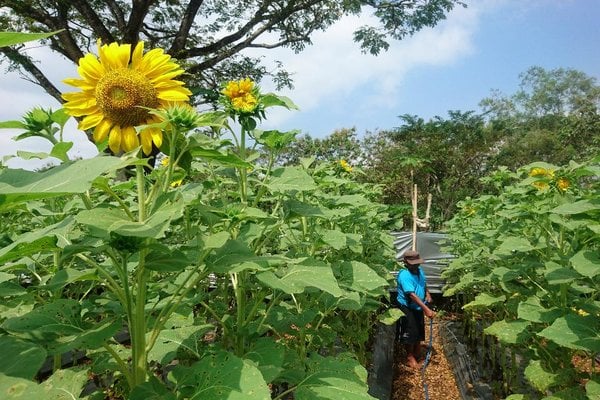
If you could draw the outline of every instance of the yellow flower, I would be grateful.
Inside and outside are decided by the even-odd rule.
[[[560,190],[565,191],[570,187],[570,183],[568,179],[564,178],[561,178],[557,180],[557,186]]]
[[[232,108],[236,111],[244,113],[251,113],[256,110],[258,103],[258,90],[252,80],[248,78],[245,78],[241,80],[228,82],[222,92],[222,93],[229,101]]]
[[[173,181],[172,181],[170,185],[173,189],[174,188],[181,186],[183,179],[178,179]]]
[[[535,181],[537,182],[533,182],[532,185],[537,188],[537,189],[541,191],[543,190],[547,190],[549,186],[548,183],[541,181]]]
[[[530,170],[529,175],[529,176],[534,177],[550,177],[550,178],[554,177],[554,172],[553,170],[549,170],[541,167],[535,167]]]
[[[340,160],[339,162],[341,167],[347,172],[351,172],[352,171],[352,167],[350,166],[346,160]]]
[[[170,162],[170,158],[167,156],[166,156],[162,158],[160,162],[163,167],[167,167],[168,166]]]
[[[83,118],[79,123],[79,129],[84,130],[94,128],[93,137],[95,142],[103,142],[108,136],[108,145],[112,152],[131,151],[141,144],[144,154],[150,154],[153,144],[160,148],[162,144],[162,131],[155,126],[148,126],[137,133],[134,127],[142,125],[152,125],[160,122],[160,118],[149,113],[148,109],[162,109],[172,103],[187,102],[191,93],[182,82],[172,79],[185,72],[161,49],[153,49],[143,55],[144,43],[139,41],[131,53],[131,45],[114,43],[103,45],[98,42],[98,57],[88,53],[79,60],[78,72],[81,79],[71,78],[63,80],[66,84],[79,88],[80,92],[63,93],[64,107],[69,115]]]

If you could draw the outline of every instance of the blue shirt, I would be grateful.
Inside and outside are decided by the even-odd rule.
[[[421,310],[421,307],[411,300],[409,296],[410,293],[415,293],[421,300],[425,301],[425,296],[426,278],[420,267],[416,275],[412,273],[407,269],[403,269],[397,274],[398,292],[397,299],[400,304],[416,310]]]

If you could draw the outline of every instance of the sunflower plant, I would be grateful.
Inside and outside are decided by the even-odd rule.
[[[223,85],[220,110],[200,113],[187,104],[191,92],[176,78],[184,71],[159,48],[144,53],[143,43],[132,46],[113,43],[98,46],[98,55],[86,55],[80,60],[79,77],[66,81],[81,91],[64,94],[66,112],[79,119],[79,128],[90,131],[97,144],[107,143],[113,155],[102,154],[90,159],[68,161],[41,173],[8,169],[0,170],[0,211],[11,230],[0,241],[0,341],[8,357],[0,368],[0,389],[12,399],[25,393],[32,398],[60,399],[67,393],[73,398],[116,398],[143,399],[153,396],[168,399],[206,398],[285,399],[292,393],[296,399],[313,399],[319,393],[329,393],[322,398],[338,399],[351,392],[354,399],[373,399],[367,393],[365,364],[368,333],[388,282],[386,266],[393,257],[391,238],[382,230],[388,219],[385,206],[377,203],[378,189],[353,181],[352,174],[341,173],[338,166],[305,160],[298,166],[278,167],[274,163],[278,153],[294,140],[297,132],[262,131],[256,127],[274,105],[296,109],[290,99],[264,92],[247,77]],[[62,361],[67,353],[85,354],[86,363],[70,368]],[[164,162],[151,167],[147,157],[156,147],[164,156]],[[51,371],[40,368],[49,356],[53,361]],[[123,180],[123,169],[136,172]]]
[[[530,164],[513,173],[502,172],[504,185],[499,196],[487,196],[462,202],[462,210],[451,222],[452,252],[458,256],[443,273],[448,282],[445,295],[460,295],[464,300],[463,307],[467,317],[483,328],[488,342],[493,342],[486,357],[501,367],[504,378],[503,395],[513,398],[527,398],[528,394],[536,393],[536,398],[595,398],[600,380],[594,358],[600,350],[600,303],[598,297],[600,286],[600,227],[598,220],[600,210],[599,159],[592,159],[580,164],[572,162],[564,167],[540,162]],[[592,368],[584,368],[577,360],[588,362]]]

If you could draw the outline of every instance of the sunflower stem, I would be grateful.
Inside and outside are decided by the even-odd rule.
[[[146,320],[145,309],[146,301],[148,272],[145,268],[145,258],[147,249],[141,248],[139,256],[139,260],[136,272],[135,280],[136,286],[135,307],[132,311],[130,331],[131,335],[132,357],[132,385],[131,390],[146,381],[147,375],[146,328]],[[138,222],[143,223],[146,219],[145,186],[144,171],[142,165],[137,165],[136,170],[138,197]]]

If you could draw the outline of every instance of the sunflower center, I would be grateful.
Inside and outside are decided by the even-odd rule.
[[[142,73],[125,68],[109,71],[107,74],[100,79],[97,85],[95,94],[97,103],[102,110],[105,116],[115,123],[121,126],[134,126],[142,124],[147,120],[149,115],[148,110],[142,107],[151,108],[156,108],[159,104],[156,91],[152,84]]]

